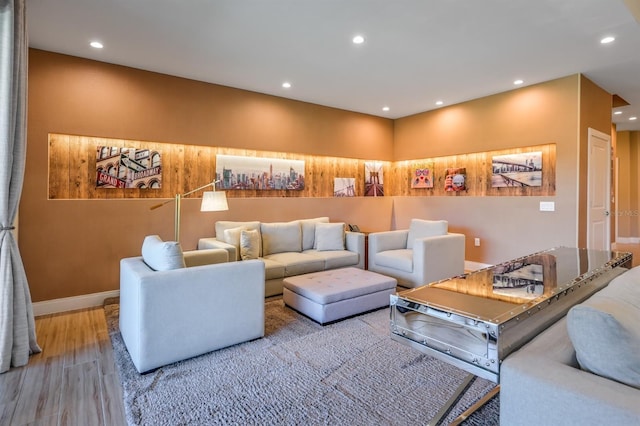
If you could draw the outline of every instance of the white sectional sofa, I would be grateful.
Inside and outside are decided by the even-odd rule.
[[[224,249],[228,251],[230,262],[260,259],[265,262],[265,297],[283,294],[283,280],[288,277],[314,272],[345,267],[357,267],[364,270],[365,254],[365,239],[363,233],[346,232],[344,223],[330,223],[327,216],[318,218],[269,223],[256,221],[245,222],[219,221],[215,223],[215,237],[199,239],[198,249]]]
[[[614,278],[608,285],[585,301],[571,308],[567,315],[544,331],[529,343],[507,357],[501,366],[500,387],[500,425],[640,425],[640,267],[635,267]]]

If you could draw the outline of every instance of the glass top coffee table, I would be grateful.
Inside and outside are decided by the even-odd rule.
[[[391,338],[465,370],[472,375],[499,383],[500,365],[506,356],[526,343],[565,314],[568,310],[608,284],[613,278],[631,267],[632,255],[628,253],[558,247],[509,261],[501,264],[391,295]]]

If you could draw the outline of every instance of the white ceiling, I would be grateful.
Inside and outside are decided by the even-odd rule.
[[[619,109],[624,113],[612,117],[620,130],[640,130],[640,26],[623,0],[212,0],[27,0],[27,14],[31,47],[294,99],[383,117],[396,118],[434,109],[436,100],[444,100],[444,106],[514,89],[513,80],[523,78],[525,86],[581,72],[602,88],[625,99],[630,105]],[[91,40],[100,40],[105,46],[101,51],[88,47]],[[608,35],[616,36],[616,42],[603,46],[599,40]],[[367,39],[360,45],[353,45],[351,38],[360,33]],[[640,0],[626,0],[631,7],[640,5]],[[283,81],[291,81],[291,89],[282,89]],[[634,123],[628,117],[639,117]]]

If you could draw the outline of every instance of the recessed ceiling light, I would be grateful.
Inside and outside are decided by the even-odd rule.
[[[600,42],[602,44],[607,44],[612,42],[615,41],[615,37],[609,36],[602,38]]]
[[[630,116],[629,120],[637,120],[637,117],[635,116],[631,117]]]
[[[441,100],[439,100],[434,103],[438,106],[439,106],[443,105],[443,101]]]
[[[387,106],[385,106],[381,109],[384,111],[385,111],[385,112],[390,110],[391,109]]]
[[[102,49],[104,47],[102,43],[98,41],[92,41],[90,44],[91,47],[98,49]]]
[[[521,79],[518,79],[514,81],[513,84],[516,85],[521,85],[525,82]]]
[[[353,37],[352,42],[355,44],[362,44],[364,41],[364,37],[361,35],[357,35]]]
[[[622,113],[622,111],[616,111],[612,114],[617,115],[623,114]]]
[[[285,88],[291,88],[291,83],[287,82],[283,82],[285,83],[282,83],[282,87]]]

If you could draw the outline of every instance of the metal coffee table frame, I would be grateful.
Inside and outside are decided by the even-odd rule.
[[[626,253],[559,247],[526,256],[495,266],[409,290],[403,291],[391,296],[391,335],[393,339],[471,373],[430,424],[437,424],[448,412],[477,376],[499,383],[500,365],[507,355],[519,348],[561,317],[573,306],[607,285],[613,278],[631,267],[631,253]],[[531,289],[537,283],[544,287],[543,293],[516,297],[494,292],[494,283],[525,282]],[[539,265],[533,278],[515,274],[517,269],[530,264]],[[486,402],[498,392],[498,386],[482,399]]]

